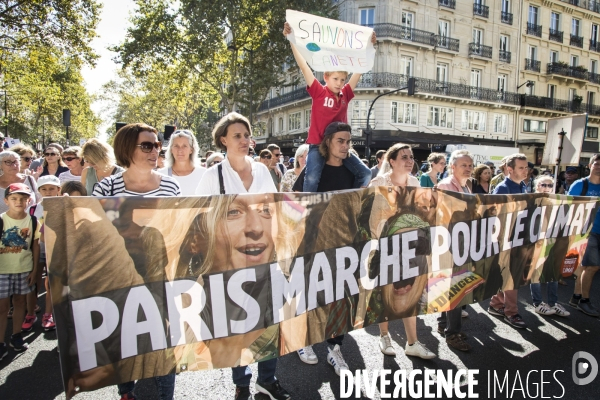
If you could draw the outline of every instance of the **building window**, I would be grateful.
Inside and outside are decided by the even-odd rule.
[[[297,113],[289,114],[288,119],[288,131],[292,131],[297,130],[301,128],[301,112],[295,112]]]
[[[400,73],[410,77],[413,75],[413,58],[411,57],[405,56],[401,56],[400,63],[401,70]]]
[[[590,158],[588,157],[586,158],[582,157],[580,158],[580,162],[579,164],[581,165],[588,166],[590,162]]]
[[[406,124],[413,125],[417,125],[417,104],[412,103],[392,102],[391,105],[391,123]]]
[[[503,92],[504,92],[507,90],[508,76],[509,75],[503,74],[499,74],[498,77],[498,91]]]
[[[554,31],[561,31],[560,26],[560,14],[556,13],[557,12],[552,12],[551,14],[550,29]]]
[[[507,129],[508,115],[504,114],[495,114],[494,117],[494,133],[501,133],[505,134],[507,133]]]
[[[305,110],[305,128],[309,128],[310,126],[311,113],[311,109],[307,109],[309,110]]]
[[[278,131],[279,133],[283,133],[284,129],[284,121],[283,117],[279,117],[278,124],[279,129]]]
[[[591,60],[590,63],[590,68],[589,72],[596,74],[598,72],[597,69],[598,61],[596,60]]]
[[[529,8],[528,19],[528,23],[534,25],[538,25],[538,21],[539,11],[538,7],[532,6],[530,4]]]
[[[477,45],[482,45],[483,43],[483,31],[480,29],[473,29],[472,35],[473,39],[473,43],[474,43]]]
[[[571,64],[569,64],[573,67],[577,67],[579,64],[579,57],[577,56],[572,55],[571,58]]]
[[[271,118],[269,118],[267,125],[267,132],[268,136],[272,136],[273,134],[273,119]]]
[[[590,39],[593,44],[596,44],[599,38],[599,26],[596,24],[592,24],[591,29],[591,34]]]
[[[374,23],[374,13],[375,9],[373,8],[361,8],[360,10],[359,8],[360,21],[360,25],[365,26],[373,27]]]
[[[429,108],[427,124],[429,126],[441,127],[448,128],[452,128],[453,124],[454,110],[451,108],[444,107],[430,106]]]
[[[556,96],[556,89],[557,91],[556,85],[550,84],[548,86],[548,96],[550,99],[554,99]]]
[[[439,82],[443,82],[443,83],[447,82],[448,78],[448,64],[438,63],[436,69],[436,80]]]
[[[506,51],[506,52],[510,51],[510,47],[509,45],[510,41],[508,36],[504,35],[500,35],[500,50],[502,51]]]
[[[367,100],[354,100],[352,103],[352,126],[366,126],[367,114],[369,110],[371,102]]]
[[[580,33],[580,20],[574,18],[572,19],[571,34],[574,36],[581,36]]]
[[[541,121],[525,119],[524,122],[523,131],[526,132],[545,133],[546,131],[546,123],[545,121]]]
[[[486,116],[487,116],[485,112],[472,111],[468,110],[462,110],[462,129],[468,130],[485,131],[486,129]]]
[[[597,139],[598,137],[598,127],[589,127],[589,125],[586,129],[586,138],[593,138]]]
[[[550,54],[550,62],[553,63],[558,63],[559,61],[559,52],[557,51],[551,51]]]

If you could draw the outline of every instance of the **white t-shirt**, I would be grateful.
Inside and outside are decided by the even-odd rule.
[[[203,167],[196,167],[189,175],[185,176],[181,176],[173,174],[174,173],[169,174],[169,168],[165,167],[156,171],[164,175],[169,176],[176,180],[179,184],[181,191],[181,196],[193,196],[195,193],[197,187],[207,169]]]
[[[122,173],[117,174],[103,179],[95,185],[92,195],[96,197],[109,196],[119,196],[123,197],[128,196],[168,197],[174,196],[178,196],[181,194],[179,184],[173,178],[166,176],[161,176],[161,181],[158,188],[146,193],[137,193],[126,189]]]
[[[257,193],[276,193],[277,189],[266,166],[259,162],[254,162],[249,156],[245,159],[251,163],[253,180],[249,190],[246,190],[242,181],[237,172],[231,166],[227,158],[219,164],[214,165],[207,170],[196,189],[196,195],[216,195],[220,194],[220,189],[218,171],[218,165],[222,165],[222,170],[225,193],[230,194]]]
[[[71,173],[71,171],[68,171],[61,173],[58,177],[61,184],[61,186],[64,182],[71,181],[76,181],[81,182],[81,176],[76,176]]]

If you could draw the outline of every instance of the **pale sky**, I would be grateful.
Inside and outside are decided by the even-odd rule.
[[[87,89],[90,94],[98,93],[102,85],[113,79],[116,75],[117,65],[111,60],[117,55],[106,48],[121,43],[124,39],[129,22],[128,21],[129,17],[135,6],[133,0],[101,0],[104,6],[101,14],[101,18],[96,31],[99,36],[92,43],[92,47],[100,56],[94,69],[87,67],[83,69],[82,73]],[[97,102],[92,105],[92,109],[104,119],[107,116],[99,114],[104,105]],[[108,125],[112,125],[116,121],[106,121],[100,129],[100,139],[105,138],[104,133]]]

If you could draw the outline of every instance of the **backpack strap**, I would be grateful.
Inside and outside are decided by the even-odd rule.
[[[226,194],[224,185],[224,181],[222,171],[222,165],[223,164],[219,163],[217,169],[218,169],[218,173],[220,190],[220,194]]]
[[[582,180],[582,189],[581,196],[586,196],[588,192],[589,183],[589,179],[587,177]]]
[[[32,247],[33,242],[35,239],[35,233],[37,228],[38,222],[37,218],[36,217],[32,215],[31,217],[32,221],[32,232],[30,248]]]
[[[29,215],[33,217],[35,213],[37,206],[37,204],[34,205],[29,208]]]
[[[279,163],[277,164],[283,176],[285,173],[283,164]]]
[[[0,238],[2,237],[3,231],[3,219],[1,213],[0,215]]]

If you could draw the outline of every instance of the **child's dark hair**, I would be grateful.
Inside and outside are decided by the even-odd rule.
[[[66,194],[70,195],[74,192],[78,192],[83,196],[88,196],[86,188],[80,183],[82,182],[74,181],[67,181],[62,184],[61,189],[61,194]]]

